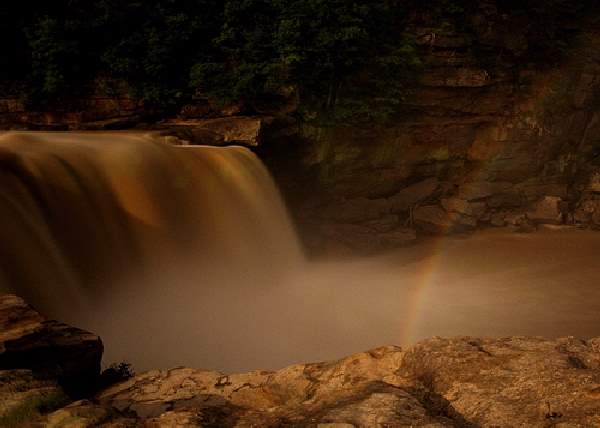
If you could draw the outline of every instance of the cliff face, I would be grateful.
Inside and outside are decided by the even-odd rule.
[[[321,248],[333,245],[365,252],[410,241],[409,227],[429,234],[491,226],[514,226],[525,230],[539,223],[558,223],[600,226],[600,40],[596,17],[580,23],[585,29],[572,38],[567,53],[556,63],[514,61],[505,53],[522,49],[515,22],[505,22],[496,9],[484,9],[475,18],[475,33],[462,33],[459,28],[438,33],[425,22],[416,23],[414,29],[425,66],[420,84],[407,106],[407,113],[385,128],[376,130],[340,127],[326,131],[302,127],[298,142],[285,144],[276,135],[264,154],[288,195],[299,222],[309,237],[309,244]],[[406,239],[394,239],[401,232]]]

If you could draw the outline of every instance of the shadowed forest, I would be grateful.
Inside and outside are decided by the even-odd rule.
[[[368,123],[384,122],[400,114],[422,67],[412,28],[420,22],[435,23],[434,35],[456,28],[478,40],[482,23],[474,22],[473,11],[486,3],[461,0],[378,0],[369,2],[345,0],[201,0],[101,1],[65,0],[46,2],[27,0],[19,2],[6,2],[0,6],[2,51],[0,70],[3,96],[18,94],[29,108],[50,108],[70,96],[85,96],[100,85],[109,86],[125,83],[132,95],[147,106],[165,111],[174,111],[198,97],[208,97],[220,104],[240,103],[246,113],[257,113],[282,103],[293,93],[298,99],[298,117],[304,121]],[[576,22],[588,1],[558,0],[497,1],[498,11],[508,23],[520,22],[517,42],[490,58],[481,46],[480,61],[534,62],[544,67],[555,63],[577,29]]]

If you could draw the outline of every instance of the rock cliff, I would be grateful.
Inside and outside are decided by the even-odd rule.
[[[68,392],[78,395],[88,392],[100,373],[100,364],[103,351],[103,346],[99,337],[87,332],[55,321],[47,320],[18,297],[11,295],[0,295],[0,370],[28,369],[40,378],[57,380]]]
[[[583,30],[571,39],[570,46],[564,56],[551,63],[511,57],[511,53],[526,48],[515,22],[506,22],[492,2],[482,2],[478,14],[472,18],[471,33],[459,28],[447,28],[441,32],[427,19],[415,21],[413,29],[425,66],[419,85],[408,103],[406,113],[382,129],[339,126],[325,131],[305,125],[300,128],[296,141],[287,134],[273,134],[273,140],[264,150],[264,156],[282,184],[310,244],[316,247],[343,246],[366,253],[388,245],[398,245],[398,240],[386,238],[397,231],[404,234],[407,227],[426,233],[442,233],[473,230],[478,227],[513,227],[526,231],[541,223],[582,225],[599,228],[600,126],[600,37],[597,13],[577,23]]]

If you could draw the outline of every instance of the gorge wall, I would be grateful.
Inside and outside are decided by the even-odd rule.
[[[452,30],[438,33],[424,21],[413,28],[425,67],[418,87],[408,103],[407,112],[390,126],[377,130],[343,126],[325,132],[305,126],[298,131],[301,136],[295,143],[286,135],[265,149],[271,167],[290,196],[293,209],[312,246],[319,248],[332,246],[367,252],[412,241],[412,229],[425,233],[442,233],[485,227],[512,226],[526,231],[541,223],[600,226],[600,35],[597,17],[592,15],[576,25],[585,29],[574,36],[564,57],[557,64],[511,62],[508,52],[524,49],[517,22],[508,22],[492,7],[486,9],[483,4],[479,16],[473,16],[475,35]]]

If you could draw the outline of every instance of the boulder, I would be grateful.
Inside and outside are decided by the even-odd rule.
[[[69,393],[77,394],[82,393],[94,385],[96,379],[100,372],[100,365],[103,349],[102,342],[98,336],[59,322],[47,320],[18,297],[14,295],[0,295],[0,370],[19,369],[29,369],[38,377],[48,379],[57,379]]]
[[[449,339],[436,338],[424,341],[406,350],[391,346],[376,349],[332,362],[294,365],[275,372],[258,371],[239,374],[229,374],[184,368],[144,373],[101,392],[96,398],[99,406],[116,408],[123,412],[134,412],[145,426],[184,426],[210,421],[211,426],[316,426],[327,427],[416,426],[442,427],[463,426],[497,427],[596,426],[600,425],[600,338],[584,341],[571,338],[553,340],[519,337],[496,339],[463,338]]]
[[[361,197],[350,199],[329,207],[322,211],[323,218],[329,219],[341,222],[353,223],[373,220],[377,220],[386,215],[390,212],[390,204],[388,200],[384,199],[371,199]]]
[[[460,68],[452,67],[443,68],[428,70],[423,76],[420,83],[425,86],[438,87],[483,87],[493,85],[494,81],[487,70],[463,67]]]
[[[445,233],[467,229],[471,229],[477,226],[477,219],[473,217],[459,214],[454,212],[448,212],[436,205],[418,207],[413,214],[413,218],[415,225],[427,232],[432,233]]]
[[[69,402],[68,397],[55,381],[37,378],[30,370],[0,370],[0,426],[5,427],[34,426],[48,426],[43,424],[35,425],[27,425],[33,422],[39,422],[43,413],[55,410]]]
[[[382,246],[386,249],[396,248],[412,244],[416,242],[417,236],[415,230],[410,228],[398,228],[398,229],[391,231],[379,234],[379,238]]]
[[[267,117],[254,117],[235,116],[231,117],[224,117],[212,119],[176,119],[165,121],[160,124],[160,128],[164,129],[169,133],[179,136],[183,134],[187,135],[191,144],[202,145],[240,145],[248,147],[255,147],[259,145],[262,137],[264,126],[271,122],[271,118]]]
[[[595,193],[600,193],[600,172],[595,172],[590,178],[590,179],[589,183],[587,191],[588,190]]]
[[[528,182],[521,184],[515,187],[527,198],[532,199],[537,199],[543,196],[548,196],[562,198],[566,198],[568,194],[567,183],[536,183],[535,180],[532,182]]]
[[[394,214],[390,214],[364,223],[363,225],[373,231],[379,233],[386,233],[391,232],[398,227],[400,220],[399,216]]]
[[[434,177],[422,181],[407,187],[403,189],[393,196],[388,199],[391,207],[391,212],[396,213],[407,211],[416,205],[432,197],[440,185],[439,181]]]
[[[474,201],[486,198],[496,194],[502,193],[511,188],[512,184],[504,182],[493,182],[481,181],[479,182],[473,182],[464,184],[460,186],[459,194],[458,198],[469,201]]]
[[[488,206],[495,208],[517,208],[522,206],[522,199],[520,194],[516,191],[510,191],[490,196],[486,201]]]
[[[119,411],[110,406],[104,406],[96,404],[88,400],[80,400],[69,404],[43,416],[40,420],[41,426],[54,427],[67,427],[71,428],[86,427],[97,427],[132,428],[140,426],[140,421],[135,414],[126,414]],[[154,425],[154,426],[183,427],[203,426],[200,424],[172,424]],[[144,426],[153,426],[150,422]]]
[[[351,224],[339,224],[329,225],[325,232],[328,242],[328,249],[335,253],[363,254],[367,255],[390,249],[406,246],[414,243],[417,238],[416,233],[413,229],[394,226],[373,222],[369,222],[361,225]]]
[[[487,208],[485,202],[471,202],[457,198],[448,198],[441,200],[441,204],[447,212],[452,212],[474,217],[478,218],[484,214]]]
[[[256,372],[227,375],[221,373],[189,369],[149,372],[102,392],[97,398],[101,404],[136,412],[139,416],[155,422],[189,420],[200,415],[212,421],[214,426],[337,426],[447,426],[452,422],[444,416],[430,414],[416,395],[411,394],[409,386],[397,374],[403,354],[398,347],[386,347],[359,354],[334,362],[296,365],[274,372]]]
[[[497,213],[493,213],[490,219],[490,224],[495,227],[502,227],[506,225],[506,219],[505,221],[506,214],[501,212]]]
[[[574,216],[575,222],[594,226],[600,226],[600,200],[586,200],[588,201],[583,201],[575,211]]]
[[[193,119],[202,118],[208,116],[212,112],[211,107],[208,102],[198,102],[194,104],[188,104],[182,107],[180,111],[179,116],[183,119]]]
[[[542,224],[542,223],[551,224],[558,224],[562,223],[561,202],[561,198],[554,196],[547,196],[540,200],[539,200],[527,214],[528,218],[535,223]]]
[[[585,341],[569,338],[554,340],[535,338],[514,337],[499,339],[477,339],[471,338],[433,339],[422,342],[406,352],[399,372],[412,379],[419,380],[427,388],[442,412],[456,421],[462,421],[464,426],[499,427],[600,426],[600,338]]]
[[[418,207],[413,214],[413,220],[416,225],[430,232],[438,233],[447,231],[452,225],[450,218],[447,212],[437,205]]]

